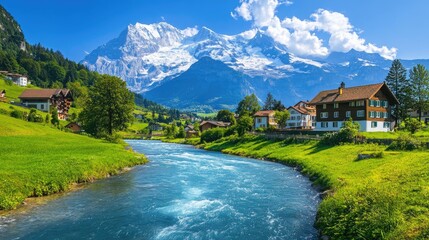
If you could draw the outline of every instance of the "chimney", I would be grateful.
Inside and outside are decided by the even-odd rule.
[[[339,86],[338,91],[339,95],[342,95],[343,93],[343,89],[345,89],[345,83],[343,82],[341,82],[340,87]]]

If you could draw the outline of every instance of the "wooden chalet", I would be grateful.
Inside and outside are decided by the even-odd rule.
[[[55,108],[57,109],[59,119],[64,120],[68,118],[68,112],[70,108],[71,104],[73,100],[71,92],[67,89],[28,89],[23,91],[19,98],[21,100],[21,104],[27,107],[31,108],[35,108],[41,111],[47,112],[51,112],[52,109]]]
[[[184,131],[185,129],[186,134],[186,138],[197,137],[198,135],[198,131],[195,130],[194,126],[189,124],[190,125],[185,126]]]
[[[229,122],[215,121],[203,121],[200,123],[200,127],[199,127],[201,132],[205,131],[209,129],[216,128],[226,128],[230,126],[230,124]]]
[[[308,104],[310,103],[305,101],[301,101],[294,105],[295,106],[290,106],[287,110],[289,111],[290,115],[290,116],[286,123],[286,128],[289,129],[312,129],[315,127],[316,119],[316,108],[314,105]]]
[[[385,83],[373,84],[369,85],[346,88],[343,82],[338,89],[322,91],[309,103],[316,106],[316,130],[321,131],[338,131],[342,126],[344,121],[351,118],[360,124],[360,131],[369,132],[384,132],[391,131],[394,126],[394,119],[391,115],[391,107],[399,103],[396,97]]]
[[[74,122],[71,122],[64,127],[66,128],[73,132],[74,133],[78,133],[82,132],[82,128],[78,123]]]
[[[266,128],[270,126],[277,127],[278,125],[275,120],[274,118],[275,112],[274,110],[265,110],[263,111],[259,111],[257,112],[253,115],[254,119],[254,129],[262,128]]]

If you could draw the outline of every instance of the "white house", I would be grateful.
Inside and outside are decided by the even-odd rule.
[[[288,119],[286,123],[286,128],[289,129],[313,129],[315,126],[316,110],[314,106],[308,104],[310,103],[302,101],[301,101],[294,105],[295,106],[290,106],[287,110],[289,111],[290,115],[289,121]]]
[[[263,128],[267,128],[270,126],[276,127],[278,126],[274,118],[275,112],[274,110],[267,110],[263,111],[259,111],[254,114],[254,129]]]
[[[16,84],[20,86],[27,86],[28,84],[28,80],[27,76],[22,75],[13,73],[8,73],[6,77],[6,78],[11,80]]]

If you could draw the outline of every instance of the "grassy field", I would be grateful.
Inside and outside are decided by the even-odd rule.
[[[401,152],[391,152],[385,151],[385,147],[376,145],[345,145],[334,147],[324,147],[315,142],[297,144],[286,140],[276,142],[249,136],[242,139],[232,137],[202,146],[208,150],[221,151],[225,153],[267,159],[272,159],[293,166],[298,166],[322,191],[327,190],[319,209],[316,225],[321,230],[323,235],[329,236],[333,239],[429,239],[429,152],[425,151]],[[383,157],[363,160],[357,160],[358,154],[363,152],[383,152]]]
[[[37,87],[31,86],[31,85],[27,87],[21,87],[15,84],[10,85],[6,84],[5,80],[1,78],[0,79],[0,91],[2,90],[6,90],[6,96],[9,101],[15,101],[15,102],[19,101],[18,97],[22,92],[24,90],[30,88],[36,88],[37,90]]]
[[[47,195],[67,190],[73,182],[86,182],[105,177],[109,175],[116,174],[126,167],[132,166],[146,162],[144,156],[136,154],[130,150],[125,150],[124,145],[107,143],[103,141],[90,138],[85,136],[62,132],[54,128],[40,124],[32,123],[12,118],[5,115],[0,115],[0,209],[13,209],[17,207],[28,197]]]
[[[398,131],[394,132],[362,132],[358,134],[365,136],[366,138],[377,139],[395,139],[401,134],[406,133],[402,131]],[[428,140],[429,142],[429,128],[425,128],[415,133],[414,136],[418,138],[419,140],[427,142]]]

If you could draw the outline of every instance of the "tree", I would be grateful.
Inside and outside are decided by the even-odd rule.
[[[265,110],[273,110],[274,106],[274,105],[276,101],[271,93],[268,93],[262,109]]]
[[[243,115],[252,115],[258,111],[260,110],[260,106],[258,102],[258,100],[255,94],[251,94],[251,95],[246,96],[243,100],[239,102],[236,112],[236,113],[240,115],[240,117]]]
[[[419,120],[415,118],[408,118],[404,121],[405,129],[407,130],[412,134],[416,133],[418,131],[424,127],[425,126],[424,122]]]
[[[59,123],[58,112],[57,108],[54,107],[51,113],[51,123],[56,126],[58,126]]]
[[[280,111],[286,110],[286,107],[282,104],[280,100],[276,100],[274,103],[273,109],[271,110]]]
[[[385,79],[387,85],[393,92],[397,98],[399,102],[394,108],[393,113],[395,117],[396,127],[398,124],[398,120],[405,119],[408,113],[407,107],[410,101],[410,85],[407,79],[407,72],[406,70],[398,59],[395,59],[392,64],[388,73]]]
[[[419,120],[421,120],[422,112],[428,110],[429,106],[429,73],[423,65],[419,64],[413,68],[410,72],[411,96],[412,101],[412,105],[414,109],[418,110],[419,116]]]
[[[220,110],[217,114],[216,119],[217,121],[230,122],[232,126],[236,124],[236,120],[234,115],[235,114],[228,110]]]
[[[134,100],[134,95],[126,88],[126,83],[119,78],[102,74],[95,82],[94,86],[92,87],[87,100],[79,117],[83,124],[85,131],[97,137],[108,135],[112,135],[114,131],[123,130],[127,128],[127,124],[133,121]]]
[[[49,124],[50,120],[50,115],[48,114],[46,114],[45,121],[46,124]]]
[[[275,120],[277,123],[279,128],[282,129],[286,127],[286,123],[290,116],[290,113],[286,110],[282,110],[284,111],[276,111],[274,116]]]
[[[247,115],[244,115],[240,117],[237,122],[237,126],[236,128],[239,135],[239,136],[243,136],[247,131],[251,131],[253,126],[253,118]]]

